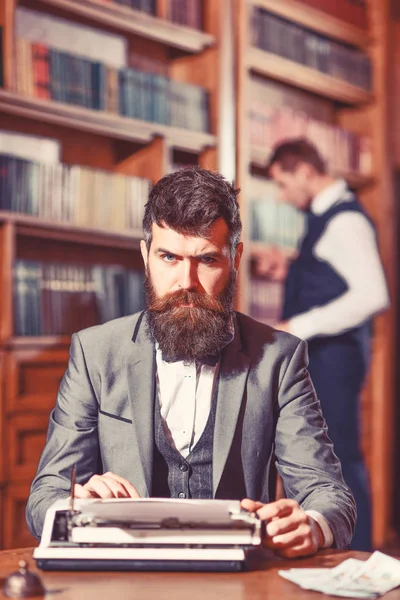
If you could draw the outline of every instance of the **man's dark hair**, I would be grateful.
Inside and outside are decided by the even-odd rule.
[[[314,145],[305,138],[301,138],[282,143],[275,147],[267,167],[267,173],[274,164],[279,164],[283,171],[294,172],[300,163],[306,163],[312,166],[321,175],[326,174],[326,165],[324,160]]]
[[[143,221],[143,231],[147,249],[150,248],[152,236],[152,224],[155,223],[159,226],[166,226],[182,234],[207,237],[214,222],[220,218],[224,219],[228,227],[231,251],[233,255],[239,242],[242,227],[237,198],[239,190],[223,178],[221,174],[197,167],[190,167],[165,176],[157,182],[150,192],[149,199],[146,205]]]

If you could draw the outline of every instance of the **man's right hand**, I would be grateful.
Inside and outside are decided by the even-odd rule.
[[[75,484],[75,498],[85,499],[94,498],[110,499],[113,498],[139,498],[140,496],[135,487],[127,480],[122,477],[111,472],[108,472],[102,475],[93,475],[85,485]]]

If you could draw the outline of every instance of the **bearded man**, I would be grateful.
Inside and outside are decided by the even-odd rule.
[[[60,386],[56,405],[51,415],[47,440],[32,487],[27,509],[27,522],[34,536],[40,537],[47,508],[57,499],[69,496],[71,466],[77,464],[76,498],[164,497],[240,499],[246,509],[255,510],[265,523],[264,544],[286,557],[311,555],[321,547],[345,548],[351,540],[355,519],[354,498],[342,478],[339,460],[335,456],[308,372],[306,343],[287,333],[276,331],[233,310],[236,280],[243,249],[237,192],[221,175],[195,167],[165,176],[154,186],[145,210],[141,248],[146,271],[146,311],[82,331],[73,336],[68,369]],[[274,468],[280,472],[288,497],[275,501]]]

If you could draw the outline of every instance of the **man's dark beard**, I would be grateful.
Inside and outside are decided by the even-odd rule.
[[[234,272],[232,271],[229,281],[225,289],[219,297],[215,298],[207,294],[182,289],[157,299],[150,277],[147,272],[145,284],[149,332],[153,340],[158,342],[164,359],[168,361],[181,360],[190,361],[216,354],[229,341],[233,308],[233,301],[236,289]]]

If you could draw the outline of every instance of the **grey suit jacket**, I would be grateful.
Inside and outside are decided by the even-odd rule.
[[[234,340],[222,351],[217,394],[217,407],[213,451],[213,492],[215,497],[247,497],[265,502],[272,500],[271,474],[275,464],[283,479],[287,496],[296,499],[305,510],[317,510],[326,518],[333,532],[336,547],[345,548],[351,540],[355,519],[355,505],[351,492],[342,479],[340,463],[333,451],[315,392],[308,373],[306,343],[290,335],[273,329],[236,312]],[[55,408],[51,413],[46,445],[42,454],[27,506],[27,522],[32,533],[40,538],[46,511],[55,500],[69,495],[72,465],[77,464],[77,482],[84,484],[92,475],[111,471],[131,481],[141,496],[150,496],[152,488],[153,433],[155,372],[155,348],[146,333],[145,314],[140,313],[81,331],[72,337],[69,365],[60,386]]]

